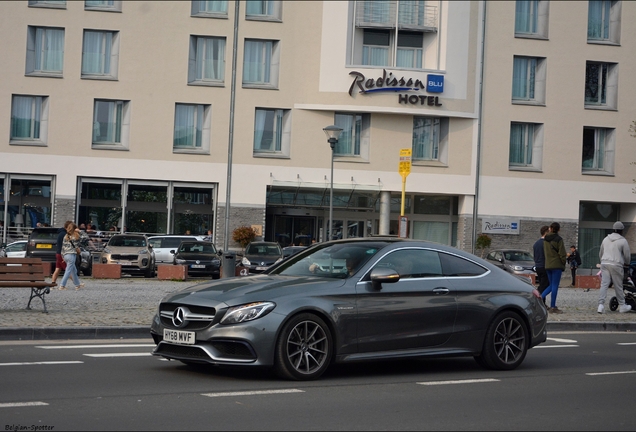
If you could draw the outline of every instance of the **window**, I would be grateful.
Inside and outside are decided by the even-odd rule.
[[[368,160],[369,135],[370,125],[370,114],[348,113],[335,113],[334,124],[343,129],[340,135],[334,151],[335,157],[354,157],[361,158]]]
[[[548,15],[549,1],[545,0],[517,0],[515,11],[515,37],[520,37],[546,39],[548,38]]]
[[[44,96],[12,95],[11,121],[10,144],[46,145],[48,117],[48,97]]]
[[[191,152],[209,154],[211,116],[210,112],[211,110],[210,105],[194,104],[176,104],[175,115],[173,145],[173,152],[180,152],[184,153]]]
[[[129,113],[129,102],[120,100],[96,100],[94,102],[94,114],[92,140],[93,148],[128,149]]]
[[[615,137],[614,129],[589,127],[585,127],[583,133],[582,170],[584,174],[613,174]]]
[[[593,62],[589,61],[586,64],[585,95],[585,108],[610,109],[617,109],[618,64]]]
[[[122,8],[122,1],[112,0],[85,0],[85,10],[104,11],[121,12]]]
[[[107,79],[117,79],[118,61],[119,32],[105,31],[85,30],[84,33],[82,57],[82,78]]]
[[[278,63],[279,55],[278,42],[269,40],[246,40],[245,45],[243,69],[243,87],[276,88],[278,85]]]
[[[247,0],[246,5],[246,19],[256,20],[281,21],[281,9],[282,3],[281,1],[265,0]]]
[[[434,277],[443,277],[442,267],[438,252],[432,250],[414,249],[401,249],[388,254],[378,261],[375,268],[386,268],[395,270],[400,275],[400,279]]]
[[[513,62],[512,102],[517,103],[538,104],[545,105],[546,62],[545,58],[515,56]]]
[[[588,2],[588,26],[587,37],[588,43],[601,43],[620,44],[621,1],[601,0],[594,0]]]
[[[393,66],[403,68],[415,68],[419,69],[423,68],[424,47],[432,42],[437,30],[437,5],[426,5],[424,1],[367,0],[369,1],[355,1],[354,45],[352,56],[352,64],[376,66]]]
[[[200,17],[223,18],[227,18],[228,10],[228,4],[227,0],[201,1],[195,0],[191,2],[192,7],[191,10],[191,15]]]
[[[539,170],[541,169],[543,134],[543,128],[541,124],[512,122],[510,132],[509,169],[524,169]]]
[[[448,119],[443,118],[423,117],[414,117],[413,122],[412,157],[413,162],[424,162],[428,163],[433,162],[447,164],[447,148],[448,126]]]
[[[215,85],[222,85],[224,82],[225,60],[225,50],[226,42],[225,38],[217,37],[208,37],[190,36],[190,49],[188,75],[188,84]]]
[[[38,27],[28,26],[27,42],[26,75],[51,76],[61,76],[63,71],[64,39],[64,29],[60,28]]]
[[[53,8],[66,9],[66,0],[29,0],[28,3],[29,7],[38,7]]]
[[[289,157],[290,151],[291,111],[282,109],[273,109],[257,108],[255,112],[254,139],[254,143],[253,152],[254,156],[268,156]]]

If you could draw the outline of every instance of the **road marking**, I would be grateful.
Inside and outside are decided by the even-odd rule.
[[[122,344],[110,344],[108,345],[80,345],[58,346],[37,346],[34,348],[49,349],[79,349],[102,348],[121,348],[136,347],[134,348],[141,347],[155,347],[155,344],[128,344],[130,345]]]
[[[533,349],[540,348],[564,348],[575,347],[579,347],[579,345],[541,345],[533,347]]]
[[[84,356],[93,357],[131,357],[144,356],[148,356],[152,355],[151,353],[147,353],[143,352],[145,353],[113,353],[91,354],[83,354]]]
[[[632,342],[628,343],[618,343],[618,345],[624,345],[622,346],[629,345],[636,345],[636,342]]]
[[[635,369],[631,371],[624,371],[610,372],[590,373],[586,373],[586,375],[590,376],[609,375],[628,374],[632,374],[636,373]]]
[[[43,402],[18,402],[16,403],[0,403],[0,408],[22,407],[29,406],[46,406],[50,404]]]
[[[0,366],[6,366],[27,365],[48,365],[71,364],[79,364],[84,363],[81,361],[47,361],[43,362],[24,362],[4,363],[0,363]]]
[[[220,397],[243,396],[262,395],[277,394],[300,393],[304,393],[304,390],[294,389],[284,389],[280,390],[275,390],[255,391],[233,392],[211,393],[202,394],[202,396],[211,397]]]
[[[576,340],[566,339],[556,338],[552,338],[548,337],[547,340],[549,340],[560,343],[577,343],[577,341]]]
[[[438,385],[461,384],[483,383],[490,382],[499,382],[499,379],[473,379],[469,380],[460,380],[442,381],[420,382],[416,384],[423,385]]]

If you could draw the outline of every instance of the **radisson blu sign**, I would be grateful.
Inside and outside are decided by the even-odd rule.
[[[360,72],[353,71],[348,75],[353,76],[353,80],[349,90],[349,95],[353,97],[353,92],[357,89],[359,94],[368,94],[392,92],[398,93],[398,103],[403,104],[436,106],[441,106],[438,96],[418,94],[413,94],[414,92],[441,93],[444,91],[444,75],[428,74],[425,83],[420,79],[414,79],[410,77],[396,76],[392,72],[388,72],[384,69],[381,77],[373,78],[368,78]]]

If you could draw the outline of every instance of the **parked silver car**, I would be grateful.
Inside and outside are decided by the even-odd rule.
[[[492,251],[487,255],[486,259],[493,264],[502,269],[516,275],[527,275],[536,274],[533,255],[529,252],[515,249],[501,249]]]
[[[149,243],[146,235],[136,234],[118,234],[111,237],[107,244],[101,252],[100,262],[104,264],[117,264],[121,265],[122,273],[135,274],[141,273],[148,278],[153,277],[155,273],[155,259],[153,250]]]
[[[318,244],[283,261],[259,275],[243,278],[222,279],[185,288],[162,298],[151,326],[151,334],[157,346],[152,354],[188,364],[202,363],[225,365],[273,367],[282,378],[300,380],[316,379],[323,374],[331,362],[349,362],[407,357],[438,356],[472,356],[486,368],[506,370],[514,369],[523,362],[528,349],[546,341],[547,310],[538,292],[533,286],[471,254],[438,244],[394,238],[379,238],[330,241]]]

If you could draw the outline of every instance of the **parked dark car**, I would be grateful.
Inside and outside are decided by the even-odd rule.
[[[282,249],[284,259],[288,258],[296,254],[297,253],[307,249],[307,246],[287,246]]]
[[[182,241],[177,250],[169,251],[174,254],[174,264],[186,265],[188,269],[188,275],[205,275],[210,276],[214,279],[220,279],[220,267],[221,263],[219,255],[213,243],[201,241]]]
[[[156,344],[154,355],[191,364],[201,363],[224,365],[273,367],[280,376],[287,379],[307,380],[319,378],[332,362],[346,363],[359,361],[432,356],[473,356],[481,366],[493,369],[512,370],[523,362],[528,349],[546,341],[547,310],[537,290],[530,284],[471,254],[439,244],[387,237],[378,237],[324,242],[279,263],[262,274],[244,278],[229,278],[188,287],[163,297],[151,326],[151,334]]]
[[[275,242],[256,241],[248,244],[245,250],[244,256],[241,260],[242,265],[249,269],[249,273],[262,273],[275,263],[283,258],[283,253],[279,244]]]
[[[55,263],[56,259],[56,249],[58,232],[58,228],[46,227],[34,228],[29,237],[26,252],[26,258],[39,258],[45,262],[51,262]]]
[[[492,250],[487,256],[487,260],[498,267],[515,275],[526,275],[535,274],[534,266],[535,266],[533,255],[529,252],[521,250],[511,249]]]

